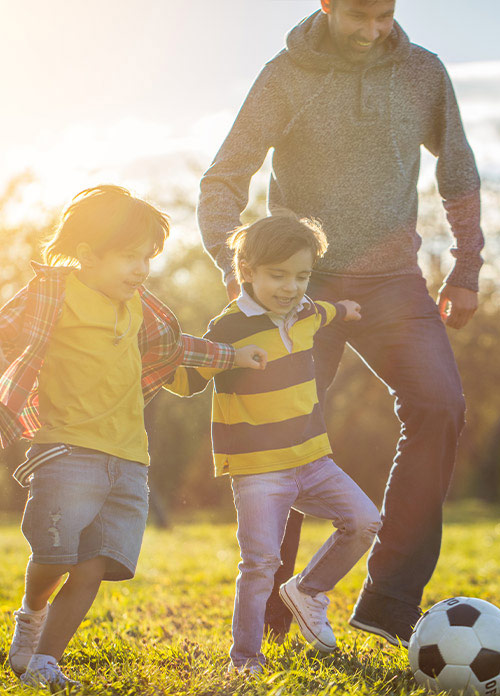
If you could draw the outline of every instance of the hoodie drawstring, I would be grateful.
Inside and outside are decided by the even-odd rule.
[[[333,78],[335,70],[332,68],[326,76],[320,86],[305,102],[285,127],[283,131],[283,137],[286,138],[293,128],[298,119],[311,107],[322,92],[326,90]]]
[[[398,144],[394,126],[394,120],[393,116],[395,108],[394,102],[395,94],[396,64],[392,64],[389,91],[389,122],[388,126],[391,143],[396,161],[398,166],[398,170],[402,177],[406,177],[406,172],[404,166],[400,150]]]

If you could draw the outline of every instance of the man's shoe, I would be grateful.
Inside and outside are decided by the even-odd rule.
[[[82,684],[67,677],[60,668],[55,658],[45,659],[43,664],[37,664],[36,657],[31,661],[21,678],[21,682],[28,686],[37,687],[42,686],[57,687],[58,689],[71,688],[80,688]]]
[[[358,629],[380,636],[393,645],[407,648],[414,627],[422,613],[421,608],[390,597],[364,592],[360,595],[348,623]]]
[[[20,609],[14,612],[15,622],[15,629],[9,652],[9,661],[12,671],[19,677],[24,673],[30,660],[36,649],[45,621],[47,614],[47,609],[42,613],[38,614],[27,612]]]
[[[293,576],[287,582],[282,584],[279,591],[282,600],[291,611],[298,623],[303,636],[312,645],[321,652],[330,653],[336,648],[336,639],[327,618],[326,613],[329,601],[325,594],[319,593],[313,597],[300,591],[297,585],[297,576]]]

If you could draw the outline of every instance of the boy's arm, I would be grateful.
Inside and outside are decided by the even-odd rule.
[[[214,375],[222,371],[215,369],[199,369],[180,366],[173,372],[163,386],[167,390],[180,396],[191,396],[195,394],[200,393],[204,390]]]
[[[143,303],[143,323],[137,339],[143,363],[149,373],[159,368],[163,370],[174,369],[178,366],[216,368],[220,370],[230,369],[234,366],[241,367],[250,367],[254,369],[265,369],[267,354],[259,348],[250,346],[241,347],[237,350],[227,342],[222,342],[220,338],[211,335],[210,330],[202,339],[181,333],[179,322],[172,311],[151,293],[142,287],[140,292]]]
[[[318,329],[328,324],[335,319],[338,321],[342,321],[346,315],[346,309],[344,305],[340,303],[332,303],[321,300],[316,300],[314,303],[318,310],[320,318],[320,322]]]
[[[24,316],[28,291],[27,287],[25,287],[0,309],[0,372],[3,372],[11,360],[16,354],[15,346],[21,334],[24,322]]]
[[[215,368],[219,370],[229,369],[233,367],[235,360],[235,350],[232,345],[224,343],[214,342],[206,338],[198,338],[186,334],[181,335],[184,350],[181,364],[186,367],[200,367]]]
[[[211,368],[179,366],[166,381],[164,387],[168,390],[182,396],[190,396],[204,390],[210,380],[218,374],[226,370],[222,368]],[[235,359],[232,365],[228,365],[228,369],[233,366],[237,367],[265,369],[267,361],[267,353],[258,347],[251,344],[242,346],[235,350]],[[209,326],[208,330],[203,339],[192,339],[196,341],[204,340],[214,346],[227,346],[226,341],[232,340],[226,329],[220,327],[226,323],[213,321]],[[198,364],[198,356],[194,356],[196,360]]]
[[[194,337],[183,334],[182,339],[187,343],[187,360],[194,360],[194,367],[187,367],[183,359],[183,364],[175,369],[163,386],[167,390],[180,396],[191,396],[204,390],[212,378],[217,374],[225,370],[223,368],[203,367],[199,367],[199,350],[206,350],[205,344],[215,347],[219,346],[228,347],[227,343],[219,343],[215,338],[221,340],[222,336],[217,336],[217,328],[214,336],[214,325],[212,321],[203,339],[197,339]],[[198,351],[196,350],[198,341],[204,345],[198,346]],[[233,364],[229,364],[227,369],[231,368]]]
[[[152,293],[144,287],[140,287],[140,292],[143,309],[143,322],[138,337],[138,343],[143,362],[149,372],[158,369],[175,369],[178,365],[208,367],[227,369],[233,366],[234,362],[235,351],[233,347],[224,343],[219,343],[182,333],[179,323],[174,313]]]
[[[185,366],[204,366],[216,368],[220,371],[234,367],[240,367],[256,369],[265,369],[267,361],[267,352],[257,346],[251,345],[246,345],[236,349],[231,345],[227,343],[213,342],[209,340],[197,338],[183,334],[182,339],[184,343],[184,354],[181,364]]]
[[[335,303],[331,303],[324,301],[316,301],[315,303],[320,318],[320,322],[317,330],[334,320],[341,321],[359,321],[361,318],[361,307],[357,302],[350,300],[343,300]]]
[[[9,364],[9,363],[0,346],[0,374],[4,374],[3,373],[7,368]]]

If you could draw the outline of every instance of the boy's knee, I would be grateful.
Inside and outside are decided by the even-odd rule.
[[[281,560],[280,556],[274,553],[267,553],[269,554],[255,555],[250,555],[244,558],[239,569],[248,574],[274,577],[275,573],[281,564]]]
[[[351,533],[367,539],[372,540],[380,529],[382,523],[380,515],[375,505],[370,500],[370,504],[365,506],[364,509],[353,514],[349,530]]]

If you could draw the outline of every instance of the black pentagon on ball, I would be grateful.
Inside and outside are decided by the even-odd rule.
[[[472,670],[480,682],[483,682],[492,679],[500,674],[500,653],[494,650],[483,648],[481,649],[470,666]]]
[[[480,612],[473,606],[466,604],[459,604],[447,610],[448,619],[451,626],[457,626],[472,627],[480,616]]]
[[[437,677],[439,674],[446,665],[446,664],[436,643],[431,645],[427,645],[420,648],[418,657],[419,669],[425,674],[430,677]]]

